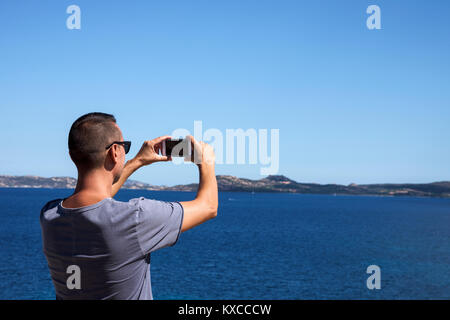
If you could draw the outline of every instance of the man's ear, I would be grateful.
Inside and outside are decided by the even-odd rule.
[[[116,144],[115,144],[108,150],[107,154],[107,158],[108,156],[111,162],[115,164],[116,163],[119,161],[119,148],[120,146]]]
[[[114,146],[111,147],[111,148],[107,150],[104,161],[104,165],[105,169],[109,171],[113,169],[116,163],[116,161],[114,158],[113,150]]]

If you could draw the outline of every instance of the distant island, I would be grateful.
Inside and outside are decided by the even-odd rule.
[[[281,175],[274,175],[258,180],[252,180],[226,175],[218,175],[217,179],[219,191],[234,192],[258,192],[312,194],[361,195],[396,196],[444,197],[450,197],[450,181],[437,182],[421,184],[365,184],[361,185],[355,184],[346,185],[330,184],[300,183]],[[77,179],[70,177],[54,177],[48,178],[36,176],[20,176],[0,175],[0,188],[61,188],[74,189],[76,185]],[[161,191],[196,191],[198,184],[191,184],[171,186],[157,186],[129,179],[125,183],[122,188],[127,189]]]

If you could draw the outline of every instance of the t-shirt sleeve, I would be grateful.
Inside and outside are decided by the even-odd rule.
[[[135,203],[138,207],[136,218],[136,228],[139,244],[144,254],[145,255],[156,250],[169,246],[173,246],[177,241],[181,232],[181,229],[184,213],[182,205],[178,202],[170,202],[147,199],[143,197],[130,200],[130,202]]]

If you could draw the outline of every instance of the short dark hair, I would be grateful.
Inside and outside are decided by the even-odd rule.
[[[105,159],[105,148],[111,143],[121,138],[120,132],[115,124],[116,120],[113,115],[99,112],[92,112],[79,117],[72,125],[69,133],[68,144],[70,155],[77,168],[90,169],[94,169],[103,166]]]

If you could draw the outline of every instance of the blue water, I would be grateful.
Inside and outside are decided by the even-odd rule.
[[[163,249],[152,254],[152,284],[155,299],[431,299],[450,299],[450,199],[405,198],[379,197],[277,194],[221,193],[218,217],[196,228],[183,233],[175,246]],[[54,299],[54,291],[42,251],[39,218],[40,209],[48,200],[70,196],[72,189],[11,189],[0,189],[0,299]],[[123,201],[140,196],[171,201],[193,199],[194,193],[121,190],[115,198]],[[367,290],[367,267],[374,264],[381,268],[381,290]]]

